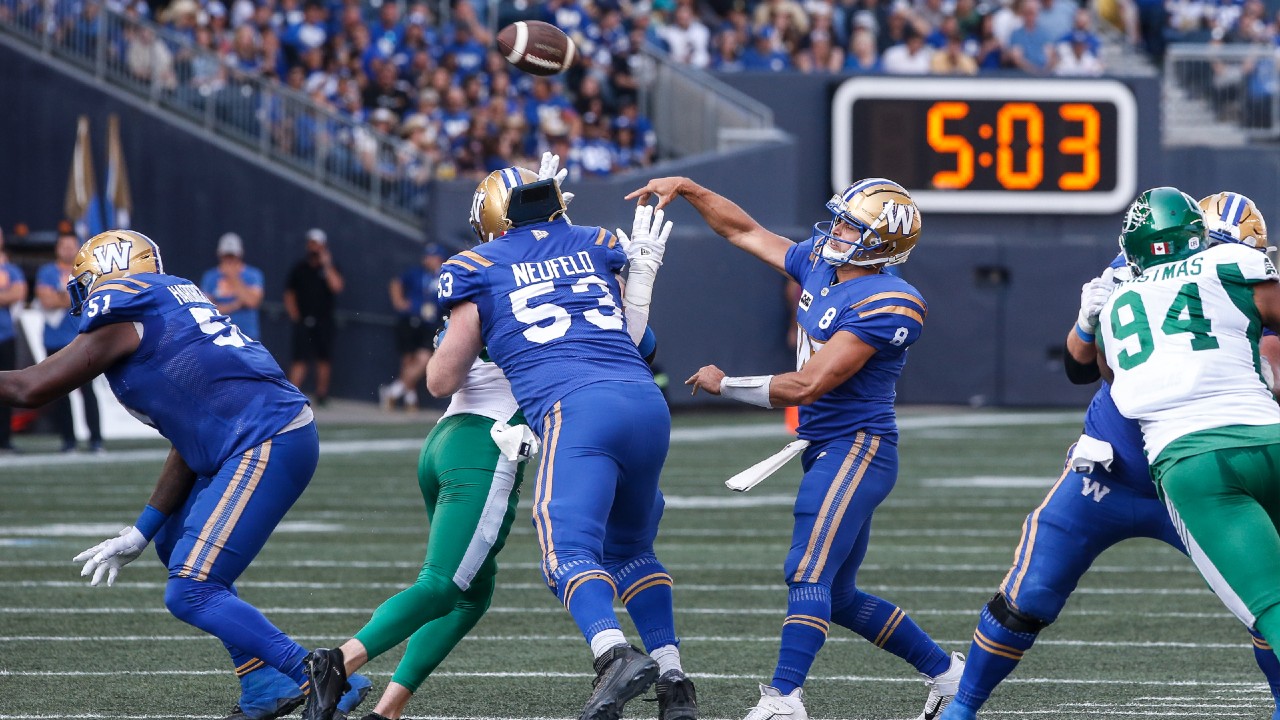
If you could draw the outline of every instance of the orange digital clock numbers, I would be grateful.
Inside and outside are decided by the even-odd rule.
[[[1001,105],[996,113],[995,132],[996,148],[995,179],[1005,190],[1035,190],[1044,180],[1045,120],[1039,104],[1025,102],[1009,102]],[[938,171],[932,176],[932,186],[938,189],[965,189],[973,181],[975,152],[972,144],[963,134],[947,133],[946,122],[963,120],[969,116],[970,103],[955,101],[941,101],[932,104],[927,112],[926,141],[935,152],[955,155],[955,169]],[[1080,172],[1065,172],[1056,181],[1059,189],[1071,191],[1088,191],[1096,186],[1100,178],[1100,117],[1096,107],[1088,103],[1061,104],[1058,115],[1067,123],[1081,123],[1081,134],[1065,136],[1058,144],[1057,152],[1063,155],[1080,155],[1082,167]],[[1014,142],[1019,124],[1024,130],[1026,149],[1015,148]],[[979,132],[984,138],[990,135],[989,126],[983,125]],[[989,164],[984,152],[983,167]]]

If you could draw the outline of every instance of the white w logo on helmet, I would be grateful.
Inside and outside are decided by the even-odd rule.
[[[910,233],[913,227],[916,209],[914,205],[899,204],[891,200],[885,202],[881,214],[886,223],[888,233]]]
[[[99,272],[103,274],[128,270],[132,245],[132,241],[126,240],[120,240],[115,243],[101,245],[93,249],[93,253],[98,265]]]
[[[1149,219],[1151,214],[1151,206],[1141,197],[1133,202],[1127,212],[1124,221],[1122,232],[1127,233],[1134,231]]]

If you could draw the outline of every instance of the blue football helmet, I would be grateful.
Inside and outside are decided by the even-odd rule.
[[[918,240],[921,227],[920,212],[906,189],[894,182],[883,178],[869,178],[854,183],[841,193],[833,196],[825,205],[833,214],[833,220],[814,223],[814,252],[833,267],[848,264],[859,266],[896,265],[905,262]],[[855,232],[843,231],[844,237],[838,237],[833,233],[839,224],[849,227]]]

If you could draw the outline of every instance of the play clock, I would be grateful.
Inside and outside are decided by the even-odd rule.
[[[1058,81],[1012,79],[860,78],[846,80],[834,93],[832,108],[832,190],[839,193],[851,183],[865,177],[886,177],[906,187],[923,210],[960,213],[1111,213],[1123,210],[1136,194],[1137,156],[1137,110],[1133,94],[1124,84],[1112,80]]]

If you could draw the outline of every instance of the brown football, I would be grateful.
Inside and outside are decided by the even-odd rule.
[[[575,59],[576,49],[574,42],[565,33],[555,26],[542,21],[518,21],[505,27],[498,33],[497,44],[500,51],[508,62],[524,72],[541,76],[555,75],[569,68]]]

